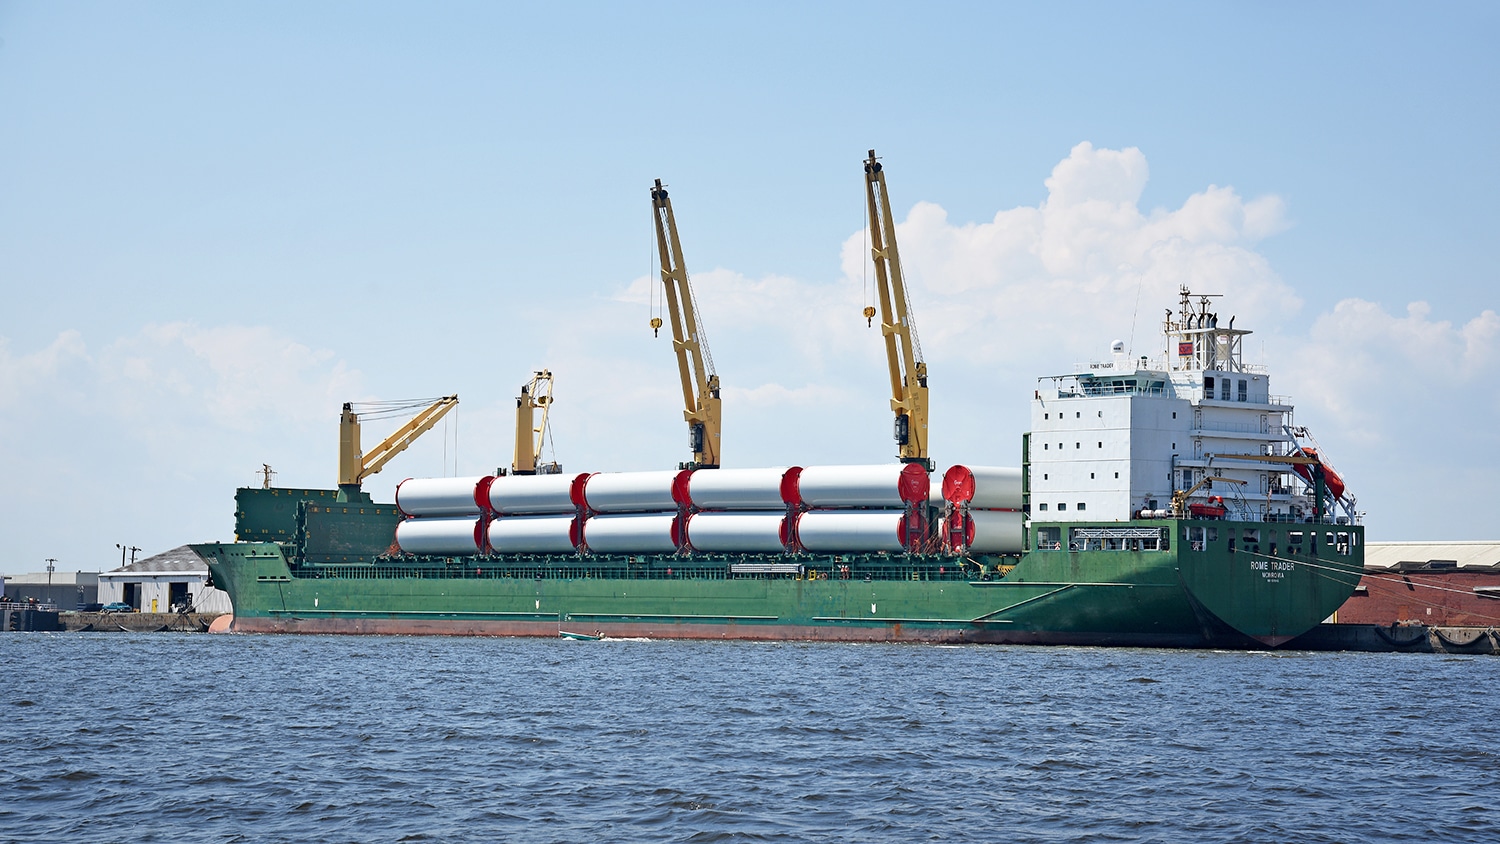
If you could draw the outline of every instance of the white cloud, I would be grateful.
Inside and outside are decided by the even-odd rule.
[[[327,350],[314,350],[266,326],[198,326],[187,322],[148,326],[135,335],[119,339],[103,350],[97,365],[102,390],[113,393],[112,402],[123,411],[146,416],[158,415],[162,402],[181,401],[185,406],[175,411],[195,417],[206,416],[216,425],[239,431],[255,430],[269,423],[327,418],[330,408],[357,396],[359,378]]]
[[[1033,207],[1002,209],[987,222],[954,224],[940,205],[919,200],[897,226],[898,242],[934,393],[933,444],[937,457],[972,460],[978,451],[1013,464],[1034,379],[1105,351],[1112,339],[1134,340],[1139,352],[1156,353],[1161,309],[1176,304],[1179,286],[1226,294],[1229,307],[1245,321],[1295,313],[1301,302],[1254,249],[1256,242],[1286,225],[1281,200],[1271,196],[1246,201],[1231,188],[1211,186],[1174,208],[1143,211],[1138,205],[1150,171],[1139,149],[1107,150],[1080,143],[1053,171],[1046,200]],[[825,283],[774,275],[754,279],[721,267],[693,274],[693,285],[725,394],[726,460],[786,463],[814,437],[849,460],[882,460],[895,452],[890,440],[889,384],[880,334],[867,326],[859,311],[870,300],[867,235],[852,233],[841,246],[842,278]],[[567,389],[581,388],[588,415],[602,414],[631,441],[680,452],[680,394],[670,346],[651,347],[644,309],[649,298],[661,302],[654,275],[636,278],[607,302],[570,311],[569,343],[557,345],[548,365],[565,374]],[[623,455],[632,464],[655,453],[648,448]],[[555,418],[566,427],[569,408],[563,395]],[[898,174],[890,176],[893,196],[902,197]],[[602,460],[612,456],[595,446],[590,450]]]
[[[311,349],[267,327],[174,325],[151,325],[93,349],[78,331],[64,331],[42,350],[16,355],[0,342],[0,428],[17,447],[0,450],[0,476],[25,480],[0,487],[0,509],[14,515],[0,535],[0,559],[36,557],[43,548],[66,568],[98,568],[110,561],[90,558],[107,537],[127,540],[153,553],[186,541],[229,537],[232,520],[232,489],[251,482],[252,470],[264,461],[306,464],[304,471],[287,473],[294,483],[325,465],[332,481],[333,426],[339,401],[356,398],[360,378],[329,352]]]
[[[1448,427],[1456,418],[1462,427],[1477,431],[1489,426],[1475,424],[1480,417],[1495,418],[1500,402],[1490,384],[1496,364],[1500,362],[1500,316],[1489,309],[1459,326],[1445,320],[1431,320],[1431,306],[1423,300],[1407,304],[1405,315],[1393,315],[1378,303],[1353,298],[1344,300],[1314,322],[1308,338],[1284,368],[1290,371],[1290,381],[1299,387],[1300,402],[1327,415],[1358,444],[1402,447],[1414,440],[1427,439],[1432,431]]]
[[[0,407],[19,407],[39,385],[58,385],[64,381],[70,368],[88,366],[92,363],[81,334],[73,329],[61,333],[44,349],[14,357],[10,352],[9,343],[5,338],[0,338]]]
[[[1081,142],[1046,180],[1050,194],[1039,206],[1000,210],[990,222],[953,225],[939,205],[920,201],[897,227],[898,240],[925,349],[931,357],[950,357],[980,363],[1032,361],[1047,372],[1058,368],[1059,352],[1067,352],[1069,361],[1097,353],[1114,338],[1132,340],[1136,353],[1156,352],[1157,314],[1176,301],[1178,288],[1185,284],[1202,293],[1223,293],[1241,319],[1283,318],[1302,304],[1252,246],[1286,225],[1282,203],[1276,196],[1245,201],[1231,188],[1212,186],[1187,198],[1179,208],[1143,212],[1138,205],[1150,169],[1139,149],[1106,150]],[[842,253],[846,284],[858,283],[868,275],[866,238],[862,231],[845,240]]]

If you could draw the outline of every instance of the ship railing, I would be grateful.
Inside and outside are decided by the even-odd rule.
[[[1265,434],[1269,435],[1269,431],[1261,425],[1256,423],[1238,423],[1216,422],[1198,424],[1193,427],[1193,432],[1219,432],[1242,433]]]
[[[9,601],[7,602],[0,602],[0,612],[7,611],[14,611],[33,610],[49,612],[57,612],[59,604],[52,602],[42,602],[32,603],[28,601]]]

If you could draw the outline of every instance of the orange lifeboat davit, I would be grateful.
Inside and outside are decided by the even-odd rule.
[[[1322,463],[1325,487],[1334,499],[1342,499],[1346,490],[1346,484],[1330,465]],[[1312,472],[1309,465],[1297,464],[1293,469],[1305,480],[1313,484]],[[1300,449],[1301,453],[1309,457],[1318,458],[1319,456],[1315,448],[1308,447]]]

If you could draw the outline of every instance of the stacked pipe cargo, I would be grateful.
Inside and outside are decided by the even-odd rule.
[[[1018,553],[1024,550],[1024,528],[1022,512],[1022,487],[1021,470],[1017,468],[954,465],[945,472],[942,484],[943,497],[947,504],[941,535],[949,550],[958,553]]]
[[[807,551],[833,553],[856,552],[892,552],[920,550],[927,531],[926,509],[930,494],[930,476],[920,464],[901,464],[806,467],[796,477],[793,504],[802,511],[796,515],[794,535],[799,548]]]
[[[682,525],[687,482],[694,470],[669,470],[663,471],[600,473],[589,475],[582,485],[582,497],[586,520],[582,522],[581,549],[595,553],[675,553],[683,548]]]
[[[685,536],[689,550],[719,553],[782,553],[795,550],[791,531],[792,499],[800,467],[776,467],[772,468],[724,469],[693,472],[685,484],[685,497],[689,510],[684,514]]]
[[[397,545],[403,553],[423,555],[467,555],[480,554],[486,551],[486,529],[489,519],[488,492],[493,478],[486,476],[461,478],[407,479],[399,484],[396,491],[397,507],[406,518],[397,525],[395,535]]]
[[[488,531],[488,544],[492,553],[576,553],[582,541],[581,533],[585,510],[582,490],[590,475],[583,473],[572,475],[512,475],[496,477],[488,488],[488,504],[492,515]]]
[[[397,489],[397,504],[406,518],[397,528],[397,544],[403,553],[418,555],[547,554],[796,553],[864,553],[926,550],[933,501],[932,478],[917,464],[872,465],[659,471],[405,480]]]

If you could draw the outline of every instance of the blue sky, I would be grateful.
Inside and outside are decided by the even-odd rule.
[[[233,490],[270,462],[284,485],[327,487],[335,481],[337,408],[344,400],[461,394],[460,411],[368,484],[382,500],[404,476],[486,472],[509,462],[512,396],[536,366],[557,372],[556,458],[577,471],[660,468],[687,458],[670,347],[650,337],[646,282],[653,270],[648,188],[655,177],[669,183],[726,399],[726,461],[733,465],[886,461],[892,454],[878,338],[865,330],[857,248],[863,219],[861,158],[873,146],[886,162],[933,387],[936,460],[1015,465],[1034,378],[1102,354],[1114,338],[1154,351],[1157,319],[1181,280],[1215,293],[1256,332],[1247,346],[1354,487],[1374,539],[1496,538],[1484,502],[1499,467],[1492,372],[1500,357],[1494,260],[1499,12],[1491,4],[643,4],[504,7],[497,4],[0,2],[0,513],[0,571],[111,567],[117,541],[153,551],[232,535]]]

